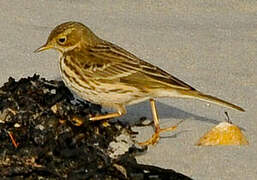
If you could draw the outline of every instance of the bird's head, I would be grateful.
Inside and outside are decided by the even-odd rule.
[[[75,48],[83,46],[88,46],[92,45],[100,40],[89,28],[82,24],[78,22],[66,22],[55,27],[50,34],[46,43],[42,46],[33,52],[40,52],[52,48],[57,50],[62,53],[66,52]]]

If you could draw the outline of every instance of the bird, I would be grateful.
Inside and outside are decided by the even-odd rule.
[[[59,63],[59,68],[62,79],[67,87],[81,98],[88,101],[114,110],[112,112],[102,115],[97,115],[90,117],[90,121],[96,121],[119,117],[127,113],[126,108],[127,106],[139,103],[144,101],[149,100],[155,129],[153,135],[145,141],[138,144],[143,146],[154,145],[160,140],[160,133],[174,130],[177,125],[166,128],[160,128],[160,124],[156,104],[156,98],[186,98],[197,99],[241,111],[245,111],[243,108],[213,96],[205,94],[192,87],[188,84],[180,80],[174,76],[154,65],[141,59],[124,49],[108,41],[104,40],[99,37],[90,29],[85,25],[79,22],[69,21],[56,26],[51,32],[45,44],[38,48],[33,52],[40,52],[49,49],[57,50],[60,54]]]

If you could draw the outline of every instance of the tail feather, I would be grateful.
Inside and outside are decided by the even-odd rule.
[[[242,108],[238,106],[223,100],[215,97],[213,96],[207,95],[202,93],[198,91],[186,91],[183,93],[185,96],[185,97],[198,99],[204,101],[217,104],[217,105],[221,105],[222,106],[227,107],[238,110],[244,112],[246,111]]]

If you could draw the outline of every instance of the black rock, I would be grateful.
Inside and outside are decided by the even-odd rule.
[[[23,78],[18,81],[11,78],[0,88],[0,173],[1,179],[191,179],[170,169],[164,169],[152,166],[138,164],[134,156],[136,150],[142,150],[135,147],[133,143],[129,149],[119,156],[114,158],[110,155],[111,151],[109,145],[112,142],[116,142],[116,138],[122,133],[131,134],[130,127],[121,124],[117,122],[109,121],[107,124],[102,121],[94,122],[88,120],[89,117],[97,114],[101,114],[101,107],[87,102],[77,101],[74,104],[74,98],[72,94],[61,81],[47,80],[38,76],[40,75],[34,75],[33,77]]]

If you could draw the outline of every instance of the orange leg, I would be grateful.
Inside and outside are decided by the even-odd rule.
[[[157,114],[156,104],[154,99],[150,99],[150,103],[152,112],[153,120],[154,120],[155,132],[152,136],[152,137],[147,140],[147,141],[139,143],[139,145],[143,146],[152,145],[156,144],[158,141],[160,137],[160,133],[163,132],[172,131],[176,129],[177,127],[181,122],[180,122],[177,124],[173,126],[166,128],[161,129],[160,127],[158,113]]]
[[[125,114],[126,114],[126,110],[124,106],[118,106],[117,111],[117,112],[105,114],[106,115],[98,115],[90,118],[91,121],[95,121],[107,119],[112,118],[119,117]]]

